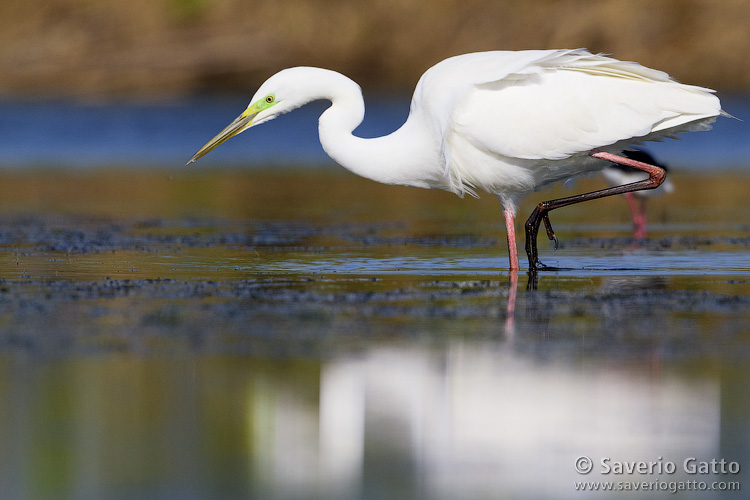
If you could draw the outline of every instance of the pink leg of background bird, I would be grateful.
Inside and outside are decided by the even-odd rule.
[[[638,200],[632,192],[624,194],[632,214],[633,224],[633,230],[634,238],[639,239],[646,239],[647,235],[647,222],[646,199]]]

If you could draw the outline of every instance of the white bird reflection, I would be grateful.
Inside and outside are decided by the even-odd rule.
[[[397,498],[401,499],[578,498],[572,482],[584,479],[608,479],[600,474],[583,477],[573,470],[577,456],[627,461],[671,460],[680,465],[687,456],[709,460],[728,453],[747,458],[747,415],[738,404],[745,400],[747,370],[728,371],[703,363],[653,363],[651,359],[610,357],[600,354],[565,355],[559,345],[547,354],[522,352],[531,345],[518,337],[512,342],[470,342],[458,339],[431,348],[402,338],[329,359],[250,359],[227,356],[153,360],[134,357],[79,359],[46,364],[0,361],[0,496],[4,498],[209,498],[318,499]],[[735,497],[722,491],[721,500]]]
[[[366,374],[362,372],[360,365],[357,361],[342,361],[328,366],[321,372],[319,418],[320,467],[322,484],[326,493],[334,497],[341,497],[360,489],[364,455],[365,425],[365,386]]]
[[[572,482],[583,478],[574,471],[575,458],[585,454],[598,462],[603,457],[624,461],[672,460],[679,464],[687,456],[716,457],[720,432],[719,390],[717,380],[690,381],[676,373],[643,372],[642,366],[572,366],[568,363],[535,363],[489,346],[467,346],[459,342],[442,354],[418,349],[376,349],[358,358],[331,362],[322,367],[318,413],[280,398],[270,433],[278,438],[274,451],[276,493],[294,497],[316,484],[325,498],[356,498],[374,487],[370,482],[408,484],[411,495],[432,498],[489,498],[504,493],[520,499],[554,494],[557,498],[576,497]],[[319,419],[319,433],[313,432],[310,420]]]

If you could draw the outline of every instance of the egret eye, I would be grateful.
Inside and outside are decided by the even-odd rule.
[[[265,102],[269,104],[273,103],[275,99],[275,96],[273,95],[269,95],[265,97]]]

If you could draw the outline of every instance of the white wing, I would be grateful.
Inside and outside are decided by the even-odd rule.
[[[490,52],[464,55],[445,60],[425,73],[415,93],[412,109],[422,108],[441,140],[448,175],[451,179],[474,178],[473,184],[486,185],[468,170],[477,158],[454,158],[454,150],[461,149],[475,155],[477,150],[506,161],[545,160],[563,160],[579,153],[586,153],[594,148],[658,139],[684,131],[708,128],[708,122],[721,113],[719,101],[708,89],[679,84],[660,71],[579,50],[552,50],[548,51]]]

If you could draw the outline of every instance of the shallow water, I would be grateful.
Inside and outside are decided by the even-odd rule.
[[[552,221],[561,243],[556,253],[540,238],[541,261],[559,269],[541,272],[534,287],[522,271],[516,288],[507,271],[503,225],[496,199],[460,200],[449,194],[377,185],[338,171],[253,172],[193,169],[178,173],[126,171],[6,173],[0,191],[0,494],[4,498],[370,498],[718,498],[740,498],[750,483],[750,231],[746,176],[675,175],[676,193],[653,200],[651,234],[645,243],[630,239],[629,213],[622,199],[603,200],[553,213]],[[696,463],[724,460],[738,465],[739,472],[691,472],[692,456]],[[584,494],[575,488],[580,480],[640,490]],[[632,462],[653,462],[651,473],[606,473],[607,466]],[[561,194],[557,191],[536,194],[520,211],[527,215],[536,201]],[[595,467],[588,475],[575,471],[586,459]],[[598,186],[593,178],[578,183],[576,191]]]

